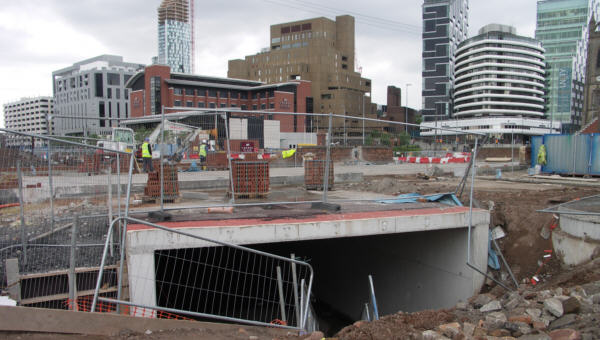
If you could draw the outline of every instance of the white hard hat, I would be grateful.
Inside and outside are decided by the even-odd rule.
[[[202,143],[206,143],[206,140],[202,140]]]

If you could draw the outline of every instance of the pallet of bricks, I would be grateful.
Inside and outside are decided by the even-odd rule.
[[[164,170],[163,183],[164,194],[163,196],[165,202],[173,202],[179,195],[178,172],[177,166],[163,165]],[[161,197],[161,184],[160,182],[161,170],[159,165],[154,172],[148,173],[148,178],[146,187],[144,189],[144,194],[143,201],[148,202],[154,202]]]
[[[308,190],[323,190],[324,184],[324,176],[326,172],[326,162],[323,160],[304,160],[304,168],[305,188]],[[329,167],[328,186],[328,190],[331,190],[333,188],[334,180],[334,169],[333,162],[330,162]]]
[[[232,162],[232,173],[233,187],[235,198],[263,198],[268,195],[270,183],[269,180],[269,163],[266,161],[246,161],[236,160]],[[231,191],[231,185],[229,189]]]

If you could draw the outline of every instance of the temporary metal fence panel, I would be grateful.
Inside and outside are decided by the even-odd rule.
[[[13,288],[20,305],[57,308],[67,308],[67,297],[77,289],[80,293],[90,294],[90,283],[95,281],[95,269],[99,264],[98,258],[105,240],[109,223],[113,216],[123,215],[125,190],[131,159],[128,154],[71,141],[1,129],[0,144],[0,216],[2,223],[0,230],[0,289]],[[118,239],[111,240],[111,256],[119,249]],[[6,272],[7,261],[16,264],[17,270]],[[112,256],[107,264],[112,265],[116,258]],[[8,287],[9,280],[14,287]]]
[[[303,329],[307,318],[309,298],[298,300],[301,284],[305,282],[308,286],[305,297],[310,296],[313,279],[313,268],[306,262],[259,251],[246,247],[202,237],[179,229],[174,229],[132,218],[121,218],[130,225],[136,224],[136,231],[128,231],[126,247],[133,247],[137,241],[143,240],[144,254],[128,249],[128,277],[129,301],[99,297],[103,277],[98,278],[92,311],[115,311],[118,307],[128,306],[130,314],[138,316],[159,317],[163,311],[197,319],[211,319],[260,325]],[[111,245],[106,242],[101,263],[106,263]],[[168,249],[158,245],[160,240],[172,240]],[[117,219],[112,223],[109,233],[116,231]],[[142,235],[139,230],[147,228]]]

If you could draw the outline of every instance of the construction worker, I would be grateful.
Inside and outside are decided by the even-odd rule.
[[[142,146],[143,171],[146,172],[152,172],[154,171],[152,161],[152,151],[151,147],[149,143],[149,138],[145,138],[145,140]]]
[[[200,163],[203,164],[206,162],[207,150],[206,140],[202,140],[202,143],[199,148],[199,155]]]

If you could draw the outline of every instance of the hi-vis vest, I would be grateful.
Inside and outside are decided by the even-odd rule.
[[[201,146],[200,144],[199,155],[201,156],[206,157],[207,153],[206,146],[206,144],[202,144]]]
[[[149,144],[148,142],[144,142],[142,145],[142,157],[145,158],[151,158],[152,156],[149,151]]]

